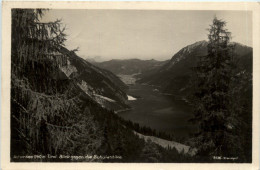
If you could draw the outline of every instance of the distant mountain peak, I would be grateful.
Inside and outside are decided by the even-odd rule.
[[[205,52],[205,47],[207,46],[208,42],[206,40],[202,40],[186,46],[186,47],[183,48],[179,51],[171,58],[170,62],[166,64],[164,68],[161,69],[161,72],[166,69],[167,70],[168,70],[174,65],[184,59],[189,55],[192,53],[196,52],[198,54],[192,54],[194,55],[198,55],[205,54],[206,50]],[[200,49],[202,50],[199,50]]]
[[[200,41],[198,41],[183,48],[174,55],[171,60],[171,65],[168,66],[170,67],[180,61],[186,58],[187,56],[188,55],[192,53],[193,56],[204,55],[206,55],[207,51],[207,49],[208,41],[204,40]],[[237,46],[241,48],[242,47],[246,49],[251,48],[251,47],[245,45],[237,42],[230,42],[231,45],[233,45]]]
[[[209,43],[205,40],[201,40],[203,41],[198,41],[183,48],[194,48],[201,45],[204,46],[208,44]]]
[[[200,41],[199,41],[185,47],[180,51],[191,53],[192,51],[193,50],[199,47],[203,47],[207,46],[208,42],[204,40]]]
[[[114,59],[107,61],[98,63],[94,63],[98,66],[105,69],[109,70],[115,74],[123,74],[130,75],[146,71],[150,70],[154,68],[157,68],[166,63],[166,61],[160,61],[153,59],[144,60],[140,59],[133,58],[131,59],[121,59],[123,60]]]
[[[204,40],[203,41],[199,41],[185,47],[178,51],[167,63],[160,67],[152,73],[142,75],[139,81],[141,83],[146,83],[162,87],[166,92],[172,92],[179,93],[185,87],[192,72],[192,68],[196,66],[200,56],[204,56],[208,54],[208,50],[207,48],[208,42]],[[234,58],[238,63],[240,68],[246,69],[250,72],[252,69],[252,51],[253,51],[252,47],[247,46],[240,43],[234,42],[229,43],[234,45]]]

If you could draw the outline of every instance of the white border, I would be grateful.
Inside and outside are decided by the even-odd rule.
[[[19,2],[7,1],[2,4],[3,8],[2,15],[2,82],[2,89],[1,102],[2,106],[1,111],[1,161],[2,163],[1,168],[4,170],[15,169],[19,170],[40,169],[94,169],[124,169],[128,170],[143,169],[157,170],[180,169],[217,169],[221,170],[226,169],[230,170],[233,169],[239,170],[240,169],[259,169],[259,133],[260,93],[260,80],[259,82],[260,74],[260,60],[259,55],[260,39],[260,5],[256,2],[74,2]],[[185,164],[169,163],[154,163],[150,164],[146,163],[125,163],[121,164],[115,163],[10,163],[10,72],[11,42],[11,8],[45,8],[68,9],[131,9],[154,10],[234,10],[253,11],[253,57],[254,55],[253,64],[253,164],[218,164],[206,163],[202,164],[196,163]]]

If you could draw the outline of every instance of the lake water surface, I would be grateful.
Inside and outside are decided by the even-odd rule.
[[[157,130],[172,134],[177,137],[181,137],[188,136],[189,133],[194,131],[194,125],[193,125],[187,121],[192,117],[191,107],[188,104],[181,100],[177,100],[170,96],[165,95],[158,91],[155,87],[147,85],[135,84],[129,86],[128,94],[135,97],[139,97],[136,99],[138,100],[128,101],[128,104],[133,108],[128,111],[118,113],[118,115],[127,120],[130,120],[134,122],[138,123],[142,126],[147,126]]]

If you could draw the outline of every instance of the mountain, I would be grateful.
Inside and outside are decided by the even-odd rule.
[[[62,72],[66,73],[66,76],[74,80],[81,89],[91,98],[102,106],[108,109],[117,110],[122,109],[126,107],[125,101],[127,100],[127,96],[125,92],[127,87],[119,78],[109,71],[99,68],[79,57],[73,52],[70,51],[65,48],[61,48],[61,53],[68,56],[68,65],[61,68]]]
[[[139,83],[145,83],[158,86],[162,89],[161,90],[167,93],[178,94],[185,92],[187,84],[188,84],[190,79],[193,75],[192,68],[196,66],[199,60],[200,56],[207,55],[207,49],[208,41],[200,41],[193,44],[187,46],[183,48],[179,51],[166,63],[155,71],[149,73],[145,73],[139,76],[140,78]],[[234,58],[237,62],[241,70],[245,69],[252,73],[252,48],[243,45],[238,43],[232,43],[235,45],[234,52]]]
[[[149,140],[145,141],[133,131],[149,133],[156,133],[153,130],[140,126],[129,121],[124,120],[115,114],[115,110],[126,108],[126,104],[127,96],[125,92],[126,86],[114,75],[110,72],[99,68],[79,57],[74,52],[67,49],[63,46],[65,39],[65,35],[60,27],[60,21],[41,23],[39,19],[45,11],[41,9],[13,9],[12,14],[11,57],[11,102],[10,100],[11,137],[10,158],[11,162],[100,162],[178,162],[191,161],[190,157],[178,152],[175,148],[164,148],[157,144],[153,143]]]
[[[146,141],[136,134],[133,127],[137,125],[129,121],[125,121],[112,110],[127,107],[124,103],[126,99],[126,95],[124,91],[125,85],[115,76],[110,72],[96,67],[86,61],[64,47],[60,47],[60,54],[66,56],[65,64],[59,68],[51,67],[53,61],[47,60],[47,64],[41,61],[27,63],[25,71],[21,78],[12,68],[11,91],[11,161],[14,162],[62,162],[149,162],[186,162],[191,160],[189,155],[182,154],[179,150],[174,147],[166,149],[163,147],[150,141]],[[43,155],[36,159],[28,159],[22,155],[34,155],[34,154]],[[104,156],[101,158],[93,158],[94,154]],[[53,158],[46,157],[49,153]],[[65,155],[61,159],[60,155]],[[117,83],[121,84],[119,87]]]
[[[16,55],[11,56],[13,61],[12,65],[11,88],[11,149],[11,155],[38,154],[50,154],[54,155],[67,153],[76,155],[96,153],[99,151],[96,149],[102,147],[104,122],[105,120],[119,124],[118,117],[110,118],[115,113],[112,111],[128,107],[125,103],[127,99],[125,91],[125,85],[115,76],[111,73],[102,69],[96,67],[77,56],[76,54],[60,46],[59,53],[56,57],[65,56],[57,60],[46,58],[43,60],[30,60],[25,64],[19,63],[15,66],[16,60]],[[27,161],[23,159],[11,157],[13,161]],[[58,67],[53,64],[58,61],[61,66]]]
[[[98,66],[107,70],[109,70],[113,73],[117,75],[119,74],[128,75],[134,74],[141,73],[158,68],[163,65],[167,61],[158,61],[153,59],[149,60],[132,59],[120,60],[113,59],[113,60],[103,62],[97,63],[99,62],[92,63]]]

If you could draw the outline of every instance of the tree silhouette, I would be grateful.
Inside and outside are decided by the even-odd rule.
[[[208,38],[209,41],[208,46],[208,55],[201,57],[197,67],[196,66],[197,80],[196,92],[194,93],[195,101],[194,121],[198,123],[199,127],[199,131],[197,135],[197,141],[198,154],[208,157],[215,156],[229,156],[235,154],[234,146],[238,136],[234,132],[235,127],[237,120],[236,113],[231,110],[231,100],[232,96],[231,83],[234,65],[233,60],[233,47],[230,43],[231,33],[225,30],[226,22],[218,19],[215,17],[212,24],[208,30],[209,31]]]

